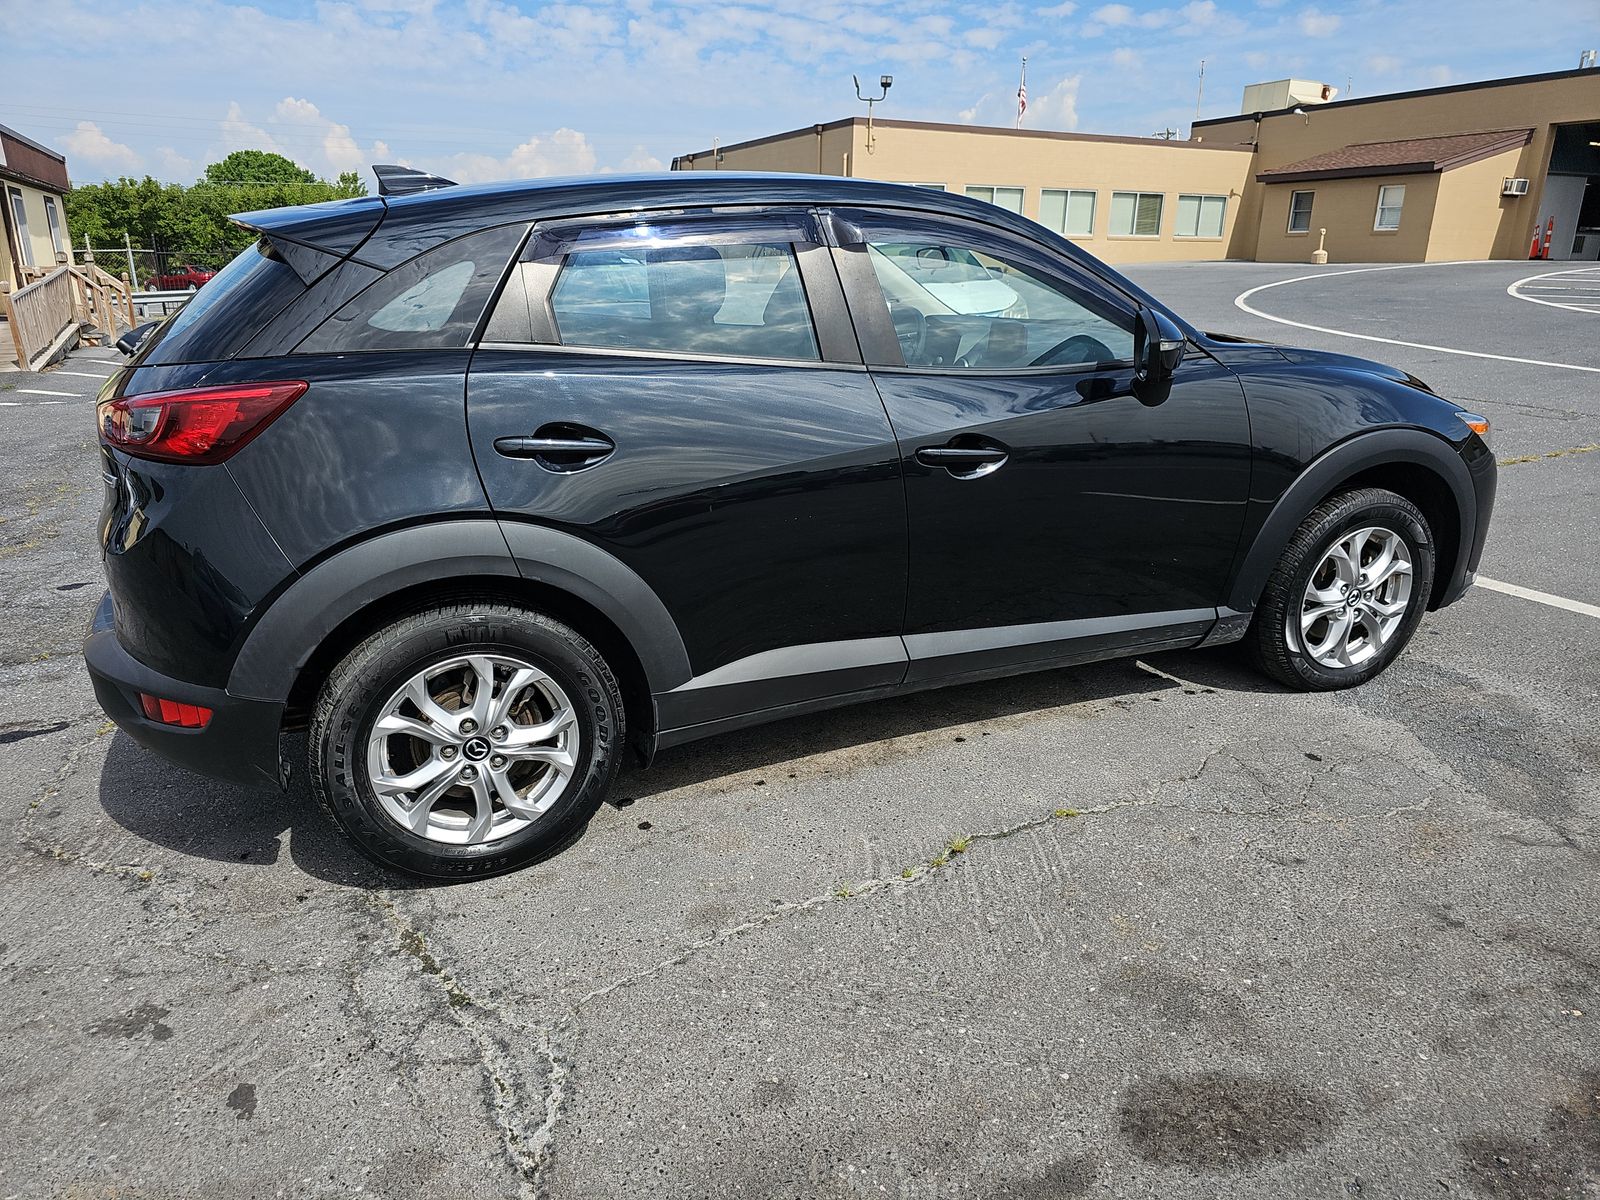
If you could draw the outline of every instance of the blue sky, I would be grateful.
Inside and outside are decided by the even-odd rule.
[[[0,121],[67,153],[75,181],[130,173],[186,182],[232,148],[277,149],[323,175],[398,160],[464,180],[668,166],[673,155],[858,113],[849,76],[896,78],[881,117],[1010,125],[1020,57],[1028,56],[1029,127],[1143,135],[1171,126],[1185,134],[1194,115],[1198,64],[1206,60],[1203,116],[1236,112],[1244,84],[1289,76],[1322,80],[1359,95],[1575,67],[1581,49],[1600,42],[1598,0],[1553,0],[1526,11],[1526,35],[1516,34],[1501,0],[1318,0],[1192,0],[1184,4],[952,2],[941,0],[623,0],[590,4],[497,0],[326,0],[320,3],[232,3],[227,0],[141,0],[114,12],[101,0],[0,0],[0,29],[9,52]]]

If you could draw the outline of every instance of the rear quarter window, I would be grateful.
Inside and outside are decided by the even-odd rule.
[[[493,292],[526,231],[525,224],[483,230],[440,246],[393,270],[357,295],[301,342],[294,352],[302,354],[376,350],[465,348]]]
[[[157,331],[138,360],[140,366],[224,360],[236,354],[265,324],[306,291],[306,285],[264,238],[235,258],[196,292],[193,298]]]

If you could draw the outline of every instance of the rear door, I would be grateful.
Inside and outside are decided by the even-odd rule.
[[[1134,301],[1083,268],[1020,236],[972,220],[928,214],[863,210],[832,213],[841,272],[877,384],[902,446],[911,551],[906,633],[913,681],[1062,658],[1086,657],[1196,641],[1213,625],[1242,524],[1250,474],[1250,442],[1243,390],[1235,374],[1191,347],[1166,394],[1140,397],[1133,388]]]
[[[682,634],[696,679],[657,700],[663,731],[895,683],[904,675],[905,653],[899,638],[906,590],[906,520],[897,448],[886,413],[859,355],[837,278],[812,213],[796,210],[640,215],[587,219],[537,227],[490,318],[468,374],[469,433],[490,502],[504,521],[541,524],[583,537],[623,561],[660,597]]]

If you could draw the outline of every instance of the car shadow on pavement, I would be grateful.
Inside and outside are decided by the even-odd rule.
[[[1074,704],[1142,697],[1154,693],[1185,690],[1185,681],[1218,691],[1287,691],[1257,674],[1230,648],[1148,656],[1147,662],[1165,675],[1146,670],[1128,658],[942,688],[760,725],[662,752],[649,770],[626,769],[614,793],[613,804],[625,805],[674,789],[821,754],[862,748],[910,736],[936,734],[941,730],[1015,717]]]
[[[240,786],[208,779],[169,764],[118,730],[109,748],[100,779],[99,803],[110,818],[137,837],[184,855],[245,867],[272,867],[288,851],[293,862],[308,874],[331,884],[358,888],[415,888],[428,883],[386,870],[369,861],[344,839],[315,799],[300,769],[286,791]],[[284,752],[298,767],[304,760],[304,734],[290,734]]]
[[[672,790],[823,754],[873,749],[906,737],[938,735],[941,731],[1024,716],[1066,706],[1188,690],[1284,691],[1253,672],[1240,656],[1226,649],[1149,656],[1153,672],[1125,659],[942,688],[760,725],[663,752],[648,771],[626,766],[610,802],[621,808]],[[212,781],[168,764],[119,731],[110,745],[100,779],[99,803],[112,820],[135,836],[178,853],[237,866],[274,866],[287,851],[295,866],[326,883],[363,889],[432,887],[437,884],[404,876],[372,864],[343,838],[312,794],[301,769],[284,793]],[[284,753],[297,766],[305,761],[304,734],[291,734]],[[556,855],[585,836],[581,829]]]

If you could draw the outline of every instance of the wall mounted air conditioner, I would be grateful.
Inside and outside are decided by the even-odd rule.
[[[1503,181],[1502,196],[1525,196],[1529,190],[1529,180],[1525,178],[1505,178]]]

